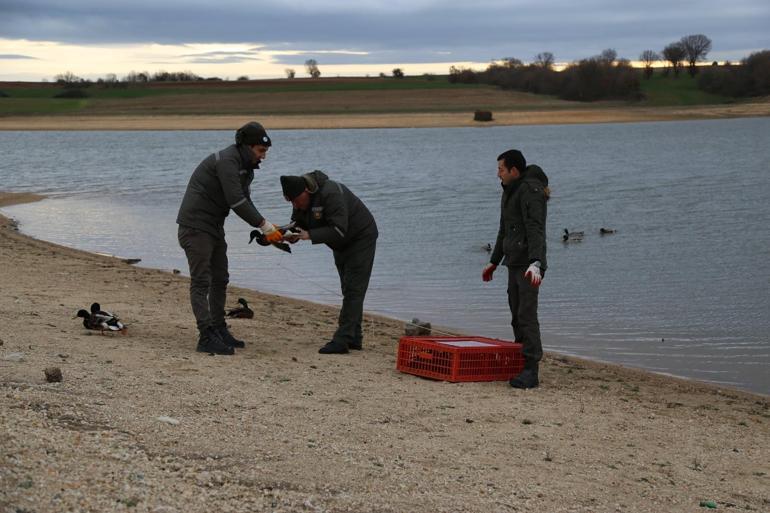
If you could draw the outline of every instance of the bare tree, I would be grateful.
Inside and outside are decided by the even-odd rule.
[[[554,63],[554,55],[550,52],[544,52],[536,54],[534,64],[539,67],[546,69],[551,69]]]
[[[660,60],[660,55],[656,52],[652,50],[646,50],[641,53],[639,58],[644,64],[644,72],[645,78],[650,79],[653,73],[652,64]]]
[[[305,61],[305,65],[307,72],[312,78],[316,78],[320,77],[321,73],[318,67],[318,62],[314,59],[309,59]]]
[[[149,80],[149,72],[141,72],[131,71],[123,80],[124,82],[135,83],[147,83]]]
[[[617,50],[609,48],[602,51],[598,58],[598,60],[607,64],[612,65],[617,59]]]
[[[516,58],[512,57],[507,57],[502,59],[502,66],[504,67],[511,68],[515,68],[519,67],[523,65],[522,61]]]
[[[83,79],[77,76],[73,73],[69,71],[61,74],[56,75],[55,79],[58,84],[66,85],[70,85],[78,83],[83,82]]]
[[[668,45],[663,49],[662,54],[666,61],[670,62],[674,72],[675,76],[678,76],[682,63],[686,55],[685,50],[680,42],[675,42]]]
[[[288,79],[294,79],[296,73],[294,69],[290,68],[287,68],[283,71],[285,71],[286,77]]]
[[[688,69],[691,76],[693,76],[697,73],[696,62],[705,59],[706,56],[711,49],[712,42],[708,37],[702,34],[697,34],[685,36],[679,41],[684,50],[686,59],[690,65]]]

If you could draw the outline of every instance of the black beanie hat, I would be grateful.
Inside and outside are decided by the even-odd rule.
[[[264,128],[260,123],[254,122],[250,122],[237,130],[235,136],[236,145],[256,145],[271,146],[271,141]]]
[[[306,185],[304,178],[300,176],[289,176],[285,175],[280,177],[280,181],[284,195],[289,201],[293,200],[305,191]]]

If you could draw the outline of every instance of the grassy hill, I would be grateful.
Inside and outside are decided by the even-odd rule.
[[[709,94],[697,88],[697,79],[683,71],[677,79],[672,75],[664,76],[660,73],[654,74],[649,80],[641,79],[641,91],[645,96],[644,104],[651,106],[677,106],[708,105],[729,103],[735,100],[719,95]]]
[[[60,85],[48,83],[0,83],[0,116],[37,115],[193,115],[235,115],[247,112],[258,114],[323,114],[469,112],[480,109],[495,111],[540,110],[611,107],[711,105],[730,102],[728,98],[705,93],[697,89],[696,81],[684,73],[677,78],[658,75],[649,80],[641,80],[644,101],[630,103],[614,102],[577,103],[560,100],[554,97],[507,90],[480,84],[450,84],[444,75],[400,78],[350,78],[286,79],[243,81],[210,81],[104,85],[96,83],[82,88],[85,98],[57,98],[65,89]]]

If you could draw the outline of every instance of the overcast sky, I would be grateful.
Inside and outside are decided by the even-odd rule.
[[[324,76],[388,72],[400,65],[408,75],[429,72],[446,73],[452,63],[483,68],[489,61],[512,56],[530,62],[536,53],[550,51],[559,63],[597,55],[605,48],[614,48],[619,56],[635,60],[646,49],[658,50],[687,34],[705,34],[714,42],[708,60],[738,60],[757,50],[770,48],[770,0],[641,0],[630,2],[603,0],[472,0],[468,1],[398,0],[293,0],[271,1],[197,0],[186,2],[170,0],[99,1],[87,0],[0,0],[0,80],[38,80],[68,71],[93,79],[113,72],[120,77],[129,71],[192,71],[201,75],[235,78],[243,74],[254,78],[283,76],[285,67],[294,67],[302,77],[304,60],[315,58]]]

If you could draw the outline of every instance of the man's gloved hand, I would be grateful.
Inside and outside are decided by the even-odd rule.
[[[482,274],[482,280],[485,282],[491,281],[493,278],[493,274],[497,267],[497,265],[495,264],[490,263],[483,269]]]
[[[260,227],[265,236],[266,240],[271,243],[281,242],[283,239],[283,235],[279,229],[267,220],[264,220]]]
[[[525,278],[528,278],[533,286],[537,287],[541,284],[542,280],[542,275],[540,265],[540,261],[533,261],[527,269],[524,274]]]

